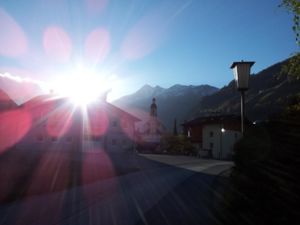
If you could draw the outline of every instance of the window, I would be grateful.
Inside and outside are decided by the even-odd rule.
[[[51,137],[51,141],[54,142],[58,141],[58,138],[56,137]]]
[[[39,134],[36,136],[36,140],[42,142],[44,139],[43,135],[41,134]]]
[[[89,141],[90,140],[90,136],[88,134],[84,134],[84,139],[85,141]]]
[[[215,134],[211,131],[209,134],[210,137],[213,137],[214,135]]]
[[[72,142],[73,139],[72,136],[68,136],[66,139],[67,142]]]
[[[100,142],[101,140],[101,136],[92,136],[92,140],[95,141]]]
[[[213,143],[210,143],[210,149],[213,149],[214,145]]]

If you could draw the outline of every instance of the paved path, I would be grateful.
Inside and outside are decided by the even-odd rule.
[[[232,161],[224,161],[220,160],[206,159],[198,158],[190,156],[165,155],[154,154],[141,154],[141,156],[151,160],[177,167],[189,170],[196,172],[201,172],[206,174],[217,175],[223,172],[224,171],[229,169],[234,165]]]
[[[129,225],[134,224],[216,224],[216,218],[210,206],[215,205],[215,199],[213,195],[214,190],[212,184],[220,169],[214,169],[220,166],[229,166],[228,162],[210,161],[193,158],[166,156],[134,156],[129,162],[139,168],[139,170],[122,176],[117,176],[99,181],[95,183],[74,188],[66,191],[40,196],[33,197],[9,204],[0,204],[0,224],[3,225],[65,225],[124,224]],[[126,165],[129,161],[125,160],[121,162],[116,162]]]

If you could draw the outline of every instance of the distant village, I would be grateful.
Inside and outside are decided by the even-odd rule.
[[[233,152],[233,145],[241,138],[240,125],[240,117],[233,115],[222,115],[218,113],[209,114],[192,119],[178,125],[175,118],[173,131],[167,130],[165,126],[161,121],[159,117],[159,105],[157,105],[155,98],[149,100],[149,115],[144,121],[108,102],[104,99],[100,99],[87,106],[85,110],[79,107],[75,107],[68,98],[61,98],[52,93],[35,97],[21,105],[17,105],[5,92],[1,91],[0,105],[1,115],[1,133],[7,133],[1,136],[1,144],[2,148],[11,148],[24,149],[33,148],[39,150],[50,149],[53,151],[69,151],[79,149],[83,151],[105,151],[113,153],[124,152],[156,153],[157,154],[179,154],[192,155],[197,157],[219,159],[231,159]]]

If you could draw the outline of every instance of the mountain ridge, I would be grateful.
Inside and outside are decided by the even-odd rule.
[[[288,63],[288,59],[274,64],[264,69],[257,73],[250,76],[249,83],[249,88],[246,94],[245,104],[246,116],[251,120],[265,120],[273,116],[280,114],[288,104],[292,96],[300,93],[300,82],[282,73],[282,67]],[[189,115],[188,118],[193,118],[208,112],[209,111],[216,111],[221,113],[236,114],[240,114],[240,93],[237,91],[235,81],[231,80],[228,84],[212,95],[203,97]]]
[[[208,85],[186,85],[176,84],[168,88],[163,88],[159,86],[151,86],[146,84],[132,94],[124,96],[114,101],[113,104],[130,112],[133,114],[136,114],[136,109],[143,111],[144,114],[149,112],[149,108],[153,98],[155,97],[158,108],[158,116],[159,118],[167,128],[169,130],[171,130],[174,123],[175,118],[179,123],[184,121],[185,116],[194,106],[202,97],[216,92],[218,88]]]
[[[0,89],[1,89],[8,95],[9,95],[12,100],[19,105],[38,95],[43,94],[43,91],[40,86],[35,83],[31,82],[24,80],[26,81],[19,82],[3,76],[0,76]]]

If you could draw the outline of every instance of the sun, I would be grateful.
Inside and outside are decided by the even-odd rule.
[[[71,101],[77,105],[84,106],[92,102],[98,100],[101,94],[111,88],[106,81],[105,78],[100,75],[95,71],[86,67],[84,67],[80,64],[73,67],[75,68],[62,75],[55,85],[55,89],[60,95],[68,97],[72,100]]]
[[[90,103],[94,101],[98,98],[99,98],[101,88],[100,85],[102,84],[97,82],[99,81],[95,78],[87,75],[79,75],[74,77],[73,77],[68,87],[66,87],[66,95],[70,97],[73,102],[80,105],[85,105]]]

